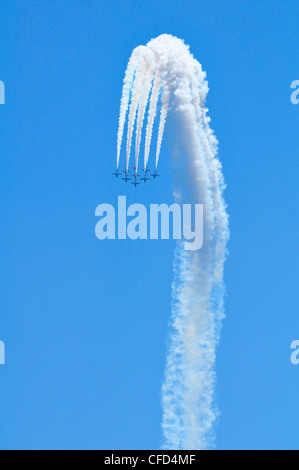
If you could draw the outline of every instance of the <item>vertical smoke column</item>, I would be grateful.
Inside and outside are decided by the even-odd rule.
[[[224,187],[221,165],[217,157],[217,141],[210,128],[205,103],[208,87],[202,67],[189,52],[189,48],[179,39],[169,35],[163,35],[147,43],[147,52],[141,51],[141,65],[132,83],[125,86],[133,90],[129,114],[128,148],[131,141],[136,109],[142,100],[142,79],[154,80],[150,98],[145,150],[145,166],[148,162],[153,124],[156,116],[157,100],[160,95],[161,106],[156,155],[156,166],[158,165],[160,150],[167,114],[170,114],[172,124],[169,134],[173,144],[172,151],[175,174],[174,189],[177,200],[182,204],[202,203],[204,207],[204,243],[202,249],[195,252],[185,251],[183,242],[178,244],[174,264],[175,278],[173,284],[170,348],[168,353],[164,383],[162,389],[164,449],[207,449],[213,445],[213,427],[217,414],[214,401],[215,387],[215,355],[224,314],[223,301],[224,294],[223,277],[223,268],[229,234],[226,208],[222,194]],[[123,130],[124,120],[120,119],[120,124]],[[124,116],[124,105],[120,113]],[[121,139],[117,141],[120,149]]]

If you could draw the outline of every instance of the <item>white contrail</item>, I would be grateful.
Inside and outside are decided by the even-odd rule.
[[[148,164],[149,155],[150,149],[150,145],[152,137],[153,125],[155,120],[158,101],[160,93],[161,83],[162,78],[161,76],[161,72],[158,68],[155,75],[150,101],[150,104],[148,114],[148,119],[146,131],[145,145],[144,162],[144,169],[146,169]]]
[[[131,91],[135,72],[138,66],[138,58],[144,46],[140,46],[134,50],[128,64],[124,80],[121,102],[120,111],[119,122],[119,126],[117,140],[117,169],[119,166],[121,147],[124,129],[126,117],[128,109]]]
[[[226,255],[226,247],[229,235],[227,211],[223,197],[224,183],[221,166],[217,157],[218,143],[210,127],[205,102],[208,91],[206,75],[185,44],[179,39],[169,35],[162,35],[148,43],[139,56],[140,64],[135,76],[130,75],[133,82],[124,84],[124,88],[133,90],[129,115],[127,143],[127,167],[130,154],[130,148],[137,107],[143,104],[140,111],[144,114],[149,95],[148,88],[143,89],[143,82],[152,84],[145,141],[145,168],[148,163],[154,121],[157,113],[158,100],[161,95],[161,105],[156,154],[156,168],[158,164],[167,113],[171,111],[173,128],[168,131],[173,144],[174,180],[175,196],[180,204],[202,203],[204,207],[204,245],[198,252],[185,251],[183,242],[178,243],[174,265],[175,277],[172,290],[172,311],[170,343],[162,392],[164,449],[207,449],[213,445],[213,428],[217,414],[214,398],[215,392],[215,358],[224,312],[223,300],[225,291],[223,283],[223,267]],[[120,149],[125,117],[124,108],[129,108],[126,99],[121,103],[121,113],[118,148]],[[140,116],[138,130],[138,155],[140,142],[143,117]]]
[[[145,112],[148,101],[150,94],[152,85],[154,62],[153,66],[146,68],[144,76],[144,80],[142,86],[142,90],[139,104],[138,108],[137,125],[136,133],[135,152],[135,167],[138,168],[139,153],[140,149],[141,137],[144,119]]]
[[[138,104],[140,97],[140,90],[142,89],[143,77],[143,72],[144,62],[143,58],[141,58],[139,66],[137,70],[135,79],[133,83],[133,88],[128,120],[127,144],[126,149],[126,170],[128,170],[129,166],[131,147],[132,139]]]
[[[136,137],[136,148],[139,153],[139,134],[141,134],[144,114],[150,91],[154,71],[154,67],[153,60],[154,62],[153,52],[148,49],[149,48],[144,47],[141,55],[139,64],[133,84],[132,96],[129,113],[127,138],[126,157],[126,168],[128,171],[129,165],[133,132],[138,108],[140,109]],[[138,155],[134,158],[138,161]]]
[[[157,169],[159,161],[159,159],[164,131],[167,115],[169,103],[170,95],[170,89],[167,87],[165,87],[165,90],[162,96],[162,105],[160,114],[160,118],[158,134],[158,138],[156,152],[156,159],[155,168]]]

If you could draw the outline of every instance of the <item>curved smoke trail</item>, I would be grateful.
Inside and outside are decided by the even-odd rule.
[[[162,389],[163,418],[162,425],[165,440],[164,449],[207,449],[212,445],[214,424],[217,414],[214,402],[215,384],[215,356],[224,312],[223,301],[224,296],[223,267],[226,255],[226,247],[229,235],[228,218],[223,197],[224,184],[220,162],[217,158],[217,141],[210,127],[205,102],[208,91],[206,75],[185,44],[179,39],[169,35],[163,35],[150,41],[147,46],[135,49],[130,60],[126,74],[121,105],[118,138],[118,164],[126,117],[129,109],[127,144],[127,168],[130,160],[130,151],[134,125],[139,105],[140,109],[136,146],[139,152],[143,118],[147,100],[149,105],[145,144],[145,168],[148,163],[153,127],[160,95],[161,106],[156,155],[156,167],[158,163],[161,145],[168,109],[170,110],[173,123],[173,158],[175,170],[175,196],[181,204],[203,203],[204,207],[204,244],[200,251],[185,251],[183,242],[178,244],[174,266],[175,274],[172,297],[172,328],[164,382]]]

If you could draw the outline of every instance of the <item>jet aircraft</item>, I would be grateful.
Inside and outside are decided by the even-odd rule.
[[[160,176],[157,172],[156,170],[151,176],[153,176],[154,180],[155,179]]]
[[[121,172],[119,172],[118,168],[115,173],[112,173],[112,175],[116,177],[117,179],[119,175],[120,176],[121,176]]]
[[[150,180],[150,178],[148,178],[146,174],[140,179],[146,183],[146,181]]]

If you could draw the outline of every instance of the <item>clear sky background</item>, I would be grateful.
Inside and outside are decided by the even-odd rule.
[[[174,241],[98,241],[94,235],[96,206],[103,202],[116,204],[118,194],[127,195],[129,203],[172,202],[171,161],[165,140],[162,149],[159,180],[137,190],[114,180],[110,172],[115,169],[116,137],[122,82],[127,62],[133,48],[163,33],[169,33],[184,39],[207,72],[210,88],[208,100],[212,125],[220,142],[220,154],[227,186],[225,197],[229,207],[231,235],[225,273],[227,289],[226,318],[217,358],[217,399],[221,412],[216,439],[217,449],[298,449],[299,408],[298,403],[299,369],[290,363],[290,343],[299,337],[298,292],[298,142],[299,106],[290,104],[291,82],[298,79],[299,11],[298,1],[232,0],[137,1],[59,0],[1,1],[0,54],[0,78],[6,84],[6,105],[0,107],[1,276],[0,295],[0,340],[5,341],[7,365],[0,367],[0,449],[158,449],[162,444],[160,394],[165,362],[172,276]]]

